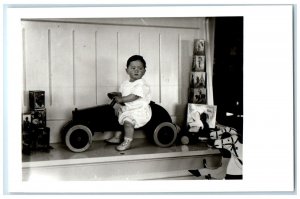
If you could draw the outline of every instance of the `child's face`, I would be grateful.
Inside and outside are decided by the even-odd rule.
[[[129,66],[126,69],[126,71],[130,78],[131,83],[132,82],[136,80],[141,79],[145,73],[145,67],[144,67],[142,62],[138,60],[130,62]]]

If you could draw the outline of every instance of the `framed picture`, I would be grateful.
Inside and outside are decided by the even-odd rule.
[[[201,121],[202,118],[202,122],[204,117],[205,119],[210,128],[215,128],[216,120],[216,116],[217,106],[212,105],[198,104],[189,103],[188,105],[187,120],[187,125],[191,127],[196,127],[197,129],[197,124],[201,125],[200,121]]]
[[[22,121],[23,130],[29,130],[30,129],[31,121],[31,114],[29,113],[23,113],[22,116],[23,123]]]
[[[205,56],[203,55],[194,55],[193,58],[193,64],[192,71],[199,71],[204,72],[205,70]]]
[[[205,41],[202,39],[195,39],[194,42],[194,55],[205,55]]]
[[[206,73],[204,72],[191,72],[190,77],[190,88],[205,88],[206,86]]]
[[[207,95],[206,91],[207,92],[206,88],[190,88],[189,95],[190,93],[189,97],[189,101],[190,103],[201,104],[206,104],[207,102]]]

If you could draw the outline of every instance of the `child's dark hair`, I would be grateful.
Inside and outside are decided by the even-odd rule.
[[[142,56],[138,55],[134,55],[130,57],[127,61],[127,65],[126,65],[128,69],[129,64],[133,61],[137,61],[137,60],[141,61],[144,66],[145,69],[146,67],[146,62]]]

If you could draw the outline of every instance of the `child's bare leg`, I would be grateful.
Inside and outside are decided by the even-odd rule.
[[[131,139],[133,139],[134,132],[134,128],[133,124],[127,121],[124,121],[124,125],[123,123],[125,135],[123,136]]]
[[[131,145],[131,143],[133,139],[134,132],[134,128],[133,124],[129,123],[131,122],[125,121],[123,125],[124,127],[125,136],[124,134],[124,140],[121,144],[116,147],[117,150],[122,151],[129,149]]]
[[[116,131],[112,137],[106,140],[106,142],[113,144],[117,144],[121,143],[121,138],[122,132],[120,131]]]

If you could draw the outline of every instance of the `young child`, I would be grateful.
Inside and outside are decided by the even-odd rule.
[[[150,88],[142,77],[143,77],[146,71],[146,63],[143,57],[139,55],[133,55],[128,59],[126,71],[130,79],[123,82],[120,87],[119,92],[111,93],[115,96],[113,98],[120,106],[118,113],[118,119],[120,124],[124,126],[124,139],[122,143],[121,142],[121,132],[116,132],[114,136],[106,141],[110,143],[121,143],[115,148],[119,151],[123,151],[130,148],[134,133],[134,129],[144,126],[151,118],[152,114],[150,105],[149,105],[151,98]]]

